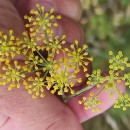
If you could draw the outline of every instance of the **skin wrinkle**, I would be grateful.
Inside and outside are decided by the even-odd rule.
[[[58,124],[59,126],[61,121],[62,122],[64,116],[64,119],[67,113],[65,113],[65,109],[67,108],[68,109],[67,107],[63,107],[60,112],[59,112],[55,115],[58,115],[54,117],[59,117],[57,119],[53,120],[51,124],[49,125],[48,126],[45,130],[50,130],[52,128],[56,128],[54,127]],[[49,118],[52,120],[54,118]],[[47,121],[48,123],[48,120]],[[61,124],[61,126],[62,126],[62,125]]]
[[[59,126],[63,126],[62,127],[62,130],[84,130],[82,128],[78,128],[74,126],[68,125],[66,122],[66,120],[62,120],[54,123],[45,130],[61,130],[61,128],[59,128]]]
[[[10,117],[7,117],[6,119],[0,127],[0,130],[10,119]]]
[[[59,119],[58,120],[53,122],[46,130],[57,130],[61,130],[61,128],[59,129],[59,126],[62,126],[62,130],[82,130],[81,127],[77,127],[79,126],[75,127],[74,123],[75,125],[75,120],[68,120],[68,119],[73,117],[74,113],[72,116],[70,109],[69,111],[67,107],[64,107],[63,111],[61,111],[61,115],[59,116],[58,114]]]

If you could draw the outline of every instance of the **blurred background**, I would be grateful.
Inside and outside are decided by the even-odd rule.
[[[130,0],[81,0],[83,9],[81,23],[85,33],[85,39],[89,47],[88,52],[94,57],[93,68],[99,68],[103,70],[103,71],[107,70],[108,66],[108,51],[112,49],[115,53],[121,50],[123,52],[124,56],[130,57]],[[130,110],[125,111],[125,112],[121,110],[111,108],[106,112],[84,123],[83,124],[84,130],[130,130]]]

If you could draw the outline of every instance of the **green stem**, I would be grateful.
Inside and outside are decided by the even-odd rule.
[[[47,75],[49,71],[50,70],[47,70],[44,75],[43,78],[44,79]]]
[[[40,69],[29,71],[31,72],[22,72],[23,74],[27,74],[36,72],[43,69],[44,68],[40,68]]]
[[[47,65],[45,64],[36,64],[39,66],[45,67]]]
[[[93,85],[91,86],[87,86],[84,88],[76,92],[75,93],[75,94],[64,96],[62,97],[64,102],[67,103],[68,100],[74,97],[82,95],[82,94],[91,89],[95,86],[97,85]],[[97,96],[105,89],[104,85],[96,95]],[[117,90],[119,95],[121,94],[120,90],[116,87]],[[120,77],[117,79],[121,78],[122,80],[122,77]],[[106,81],[107,81],[107,80],[106,79]]]
[[[36,50],[36,51],[42,59],[46,62],[48,62],[46,60],[38,50]]]
[[[62,100],[63,102],[66,97],[64,91],[62,89]]]
[[[104,90],[105,86],[103,86],[100,90],[95,96],[96,97],[97,96]]]
[[[120,90],[119,90],[117,86],[116,85],[116,89],[119,95],[121,96],[122,94]]]
[[[79,96],[89,90],[93,88],[95,85],[91,86],[87,86],[80,90],[76,92],[75,93],[75,94],[64,96],[63,102],[64,100],[65,104],[69,99],[74,97]]]
[[[49,39],[46,31],[43,31],[43,32],[45,36],[45,40],[49,43]]]

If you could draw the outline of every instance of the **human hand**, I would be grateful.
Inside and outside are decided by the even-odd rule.
[[[45,98],[43,99],[38,98],[34,100],[31,97],[24,88],[16,89],[10,92],[1,86],[0,89],[0,130],[43,130],[81,130],[82,128],[80,122],[87,120],[94,116],[100,113],[93,113],[90,111],[85,111],[84,108],[77,103],[81,96],[71,99],[66,105],[61,102],[56,96],[52,95],[49,91],[45,90]],[[61,2],[61,0],[44,0],[46,1],[38,0],[37,1],[31,0],[6,0],[4,1],[0,0],[0,6],[1,4],[0,12],[1,16],[0,17],[0,29],[6,32],[10,29],[13,29],[16,35],[20,37],[22,32],[25,31],[23,16],[28,13],[30,9],[34,8],[36,3],[42,4],[46,7],[46,11],[50,7],[54,7],[57,13],[64,15],[60,23],[60,25],[57,31],[56,30],[57,35],[66,34],[68,39],[67,40],[68,44],[72,42],[76,39],[83,43],[83,39],[84,41],[82,30],[78,22],[80,18],[81,14],[81,6],[79,0],[69,0],[69,2],[65,0]],[[101,107],[103,112],[112,105],[116,95],[110,102],[106,94],[101,94],[101,98],[105,103]],[[79,76],[85,80],[84,72],[80,72]],[[21,65],[24,60],[24,58],[20,56],[16,59],[21,61]],[[125,86],[121,82],[120,87]],[[83,95],[89,95],[89,92],[88,92]],[[92,91],[97,91],[95,87]],[[81,85],[78,87],[82,87],[85,85]],[[89,68],[91,72],[91,67],[89,67]],[[124,91],[124,88],[121,89]]]

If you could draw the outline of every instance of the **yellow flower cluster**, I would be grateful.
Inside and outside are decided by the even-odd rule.
[[[36,10],[34,9],[31,10],[30,13],[31,16],[29,16],[25,15],[24,18],[27,19],[29,23],[25,25],[28,29],[29,27],[30,33],[31,31],[31,36],[40,35],[46,39],[46,35],[52,36],[54,32],[54,31],[53,27],[57,27],[58,25],[59,24],[55,21],[61,19],[61,15],[56,15],[52,14],[54,13],[54,8],[51,8],[49,12],[45,12],[45,10],[44,6],[41,7],[38,3],[36,6]],[[46,29],[46,33],[45,31]]]
[[[67,35],[62,35],[62,36],[60,39],[59,36],[57,36],[53,38],[49,38],[48,41],[49,42],[45,42],[46,46],[46,50],[49,51],[51,50],[53,52],[51,52],[53,56],[56,52],[56,54],[59,54],[60,51],[64,51],[63,50],[62,44],[63,46],[66,42],[66,38],[65,40],[66,36]]]
[[[130,73],[127,73],[122,76],[123,72],[128,66],[128,68],[130,67],[130,63],[128,62],[128,58],[123,56],[122,52],[120,50],[116,56],[115,56],[112,51],[109,51],[109,56],[110,54],[111,58],[109,61],[109,70],[107,75],[105,76],[103,76],[101,70],[95,70],[91,73],[93,74],[86,74],[86,76],[88,79],[87,83],[89,86],[93,86],[95,85],[99,90],[95,96],[98,99],[100,97],[100,93],[104,92],[108,92],[110,93],[109,96],[110,98],[114,96],[116,92],[119,96],[119,98],[120,99],[116,100],[114,107],[117,108],[123,108],[123,110],[126,110],[127,107],[130,107],[130,96],[129,98],[128,94],[123,95],[118,87],[118,84],[122,82],[120,81],[125,81],[125,85],[128,86],[130,86]],[[82,97],[84,98],[80,101],[81,104],[84,103],[84,107],[86,108],[86,103],[87,105],[90,100],[89,98]],[[92,111],[93,109],[91,105]],[[102,83],[102,87],[101,85]],[[94,101],[94,98],[93,99]]]
[[[24,17],[27,22],[25,26],[28,30],[22,33],[22,38],[15,37],[13,30],[9,30],[8,34],[3,33],[5,32],[0,31],[0,63],[1,67],[0,78],[0,85],[4,86],[8,86],[8,90],[10,90],[24,86],[28,93],[32,95],[32,99],[33,98],[41,97],[42,99],[45,95],[44,93],[45,89],[49,90],[52,94],[56,93],[65,97],[71,97],[82,94],[84,90],[88,90],[86,86],[83,90],[75,91],[74,87],[77,82],[81,83],[82,79],[76,77],[81,68],[86,74],[86,78],[88,79],[87,84],[89,88],[93,88],[90,86],[96,86],[100,91],[96,93],[90,93],[90,97],[84,97],[78,104],[83,104],[86,110],[92,110],[92,113],[96,111],[100,112],[101,110],[98,106],[103,102],[99,100],[100,92],[110,92],[110,97],[112,97],[115,93],[119,94],[119,99],[115,101],[114,108],[122,108],[126,111],[126,107],[130,107],[130,97],[126,94],[123,95],[118,88],[118,84],[123,80],[126,86],[130,86],[130,73],[122,73],[125,69],[130,67],[130,64],[127,57],[124,58],[120,50],[116,56],[110,50],[109,55],[111,56],[109,68],[108,75],[104,77],[100,69],[94,70],[91,75],[88,72],[88,64],[93,61],[93,58],[88,55],[87,49],[87,45],[80,46],[79,41],[75,40],[69,47],[65,47],[66,39],[66,35],[58,36],[54,36],[54,28],[58,27],[58,22],[56,21],[61,19],[61,15],[56,15],[53,8],[46,12],[44,7],[36,4],[36,9],[31,10],[29,16],[27,15]],[[16,60],[18,55],[25,57],[26,60],[22,62]],[[104,82],[104,86],[102,85]]]
[[[124,74],[123,80],[125,81],[125,85],[129,87],[130,89],[130,73],[126,73],[128,74]]]
[[[109,55],[113,57],[109,60],[110,65],[109,68],[116,71],[117,70],[124,70],[126,66],[127,67],[130,67],[130,63],[128,63],[128,58],[126,57],[124,58],[122,53],[120,50],[116,56],[114,56],[112,51],[109,51]]]
[[[18,38],[15,37],[13,33],[13,30],[11,30],[10,29],[9,34],[4,34],[1,30],[0,33],[0,66],[2,62],[5,61],[7,63],[9,63],[10,59],[15,57],[15,55],[20,54],[20,50],[19,45]]]
[[[14,35],[12,30],[10,30],[8,35],[6,35],[2,32],[0,32],[0,60],[2,64],[2,68],[3,70],[0,75],[1,80],[0,84],[4,86],[9,86],[8,90],[12,90],[14,87],[18,88],[22,85],[27,89],[28,93],[32,95],[32,98],[40,97],[43,98],[44,96],[44,89],[48,89],[52,93],[58,93],[58,95],[63,95],[66,93],[74,94],[75,92],[73,88],[76,82],[82,82],[82,78],[77,78],[76,75],[79,71],[80,67],[84,68],[85,73],[87,70],[88,62],[93,60],[88,55],[86,51],[87,47],[86,45],[79,47],[79,43],[77,40],[72,44],[70,46],[71,51],[67,48],[65,48],[66,39],[66,35],[58,36],[54,36],[54,30],[58,25],[57,20],[61,19],[61,16],[54,14],[54,10],[52,7],[47,13],[42,5],[36,5],[36,10],[31,10],[29,16],[25,15],[24,17],[27,22],[26,27],[28,31],[23,32],[22,38],[16,38]],[[23,62],[18,61],[14,61],[17,55],[24,56],[26,60]],[[63,57],[58,60],[55,60],[56,55],[59,55],[63,53]],[[27,79],[26,77],[27,74]]]
[[[0,85],[1,84],[5,86],[7,85],[8,87],[9,85],[8,90],[11,90],[16,87],[19,88],[20,88],[21,82],[22,80],[23,84],[26,84],[27,86],[27,83],[25,79],[24,68],[26,68],[26,67],[24,64],[23,66],[18,63],[18,61],[12,61],[12,62],[10,65],[9,63],[4,65],[5,66],[2,66],[3,73],[0,74],[0,78],[3,80],[0,81]]]
[[[66,92],[69,92],[69,90],[71,94],[74,94],[74,90],[72,89],[74,86],[74,81],[72,80],[76,79],[76,76],[74,72],[73,73],[69,73],[69,66],[66,65],[68,64],[64,64],[64,67],[63,67],[59,65],[58,64],[58,68],[53,70],[53,71],[50,72],[50,74],[51,76],[46,78],[47,82],[48,85],[47,86],[48,90],[50,90],[52,86],[54,89],[50,92],[55,93],[58,89],[58,95],[62,95]]]
[[[127,107],[130,107],[130,96],[129,98],[128,94],[122,94],[119,98],[119,99],[115,101],[114,109],[115,108],[122,108],[124,112],[125,110],[126,112]]]
[[[36,76],[35,77],[31,76],[28,78],[29,85],[28,85],[26,89],[28,89],[28,93],[30,94],[34,94],[32,96],[32,98],[35,98],[39,96],[42,98],[44,97],[44,89],[43,88],[45,84],[44,79],[41,75],[41,73],[40,72],[36,72]]]
[[[76,67],[78,67],[82,66],[84,70],[85,73],[88,69],[87,68],[89,61],[92,61],[93,59],[93,58],[88,56],[88,52],[86,52],[86,49],[89,47],[87,45],[83,45],[83,47],[79,47],[79,42],[76,40],[74,44],[71,44],[70,48],[72,49],[70,50],[67,48],[65,48],[65,52],[66,51],[68,56],[72,58],[69,59],[71,60],[69,61],[74,63]]]
[[[99,70],[95,70],[91,73],[93,74],[88,74],[87,72],[86,76],[88,79],[87,84],[90,85],[97,85],[97,87],[100,87],[100,84],[104,83],[104,79],[105,78],[101,77],[101,70],[97,69]]]
[[[103,104],[101,103],[103,102],[99,101],[97,95],[96,97],[92,91],[90,94],[90,97],[87,98],[85,97],[84,96],[82,101],[79,101],[79,104],[84,104],[85,109],[87,110],[91,110],[93,112],[100,112],[101,110],[99,107],[99,105]]]

